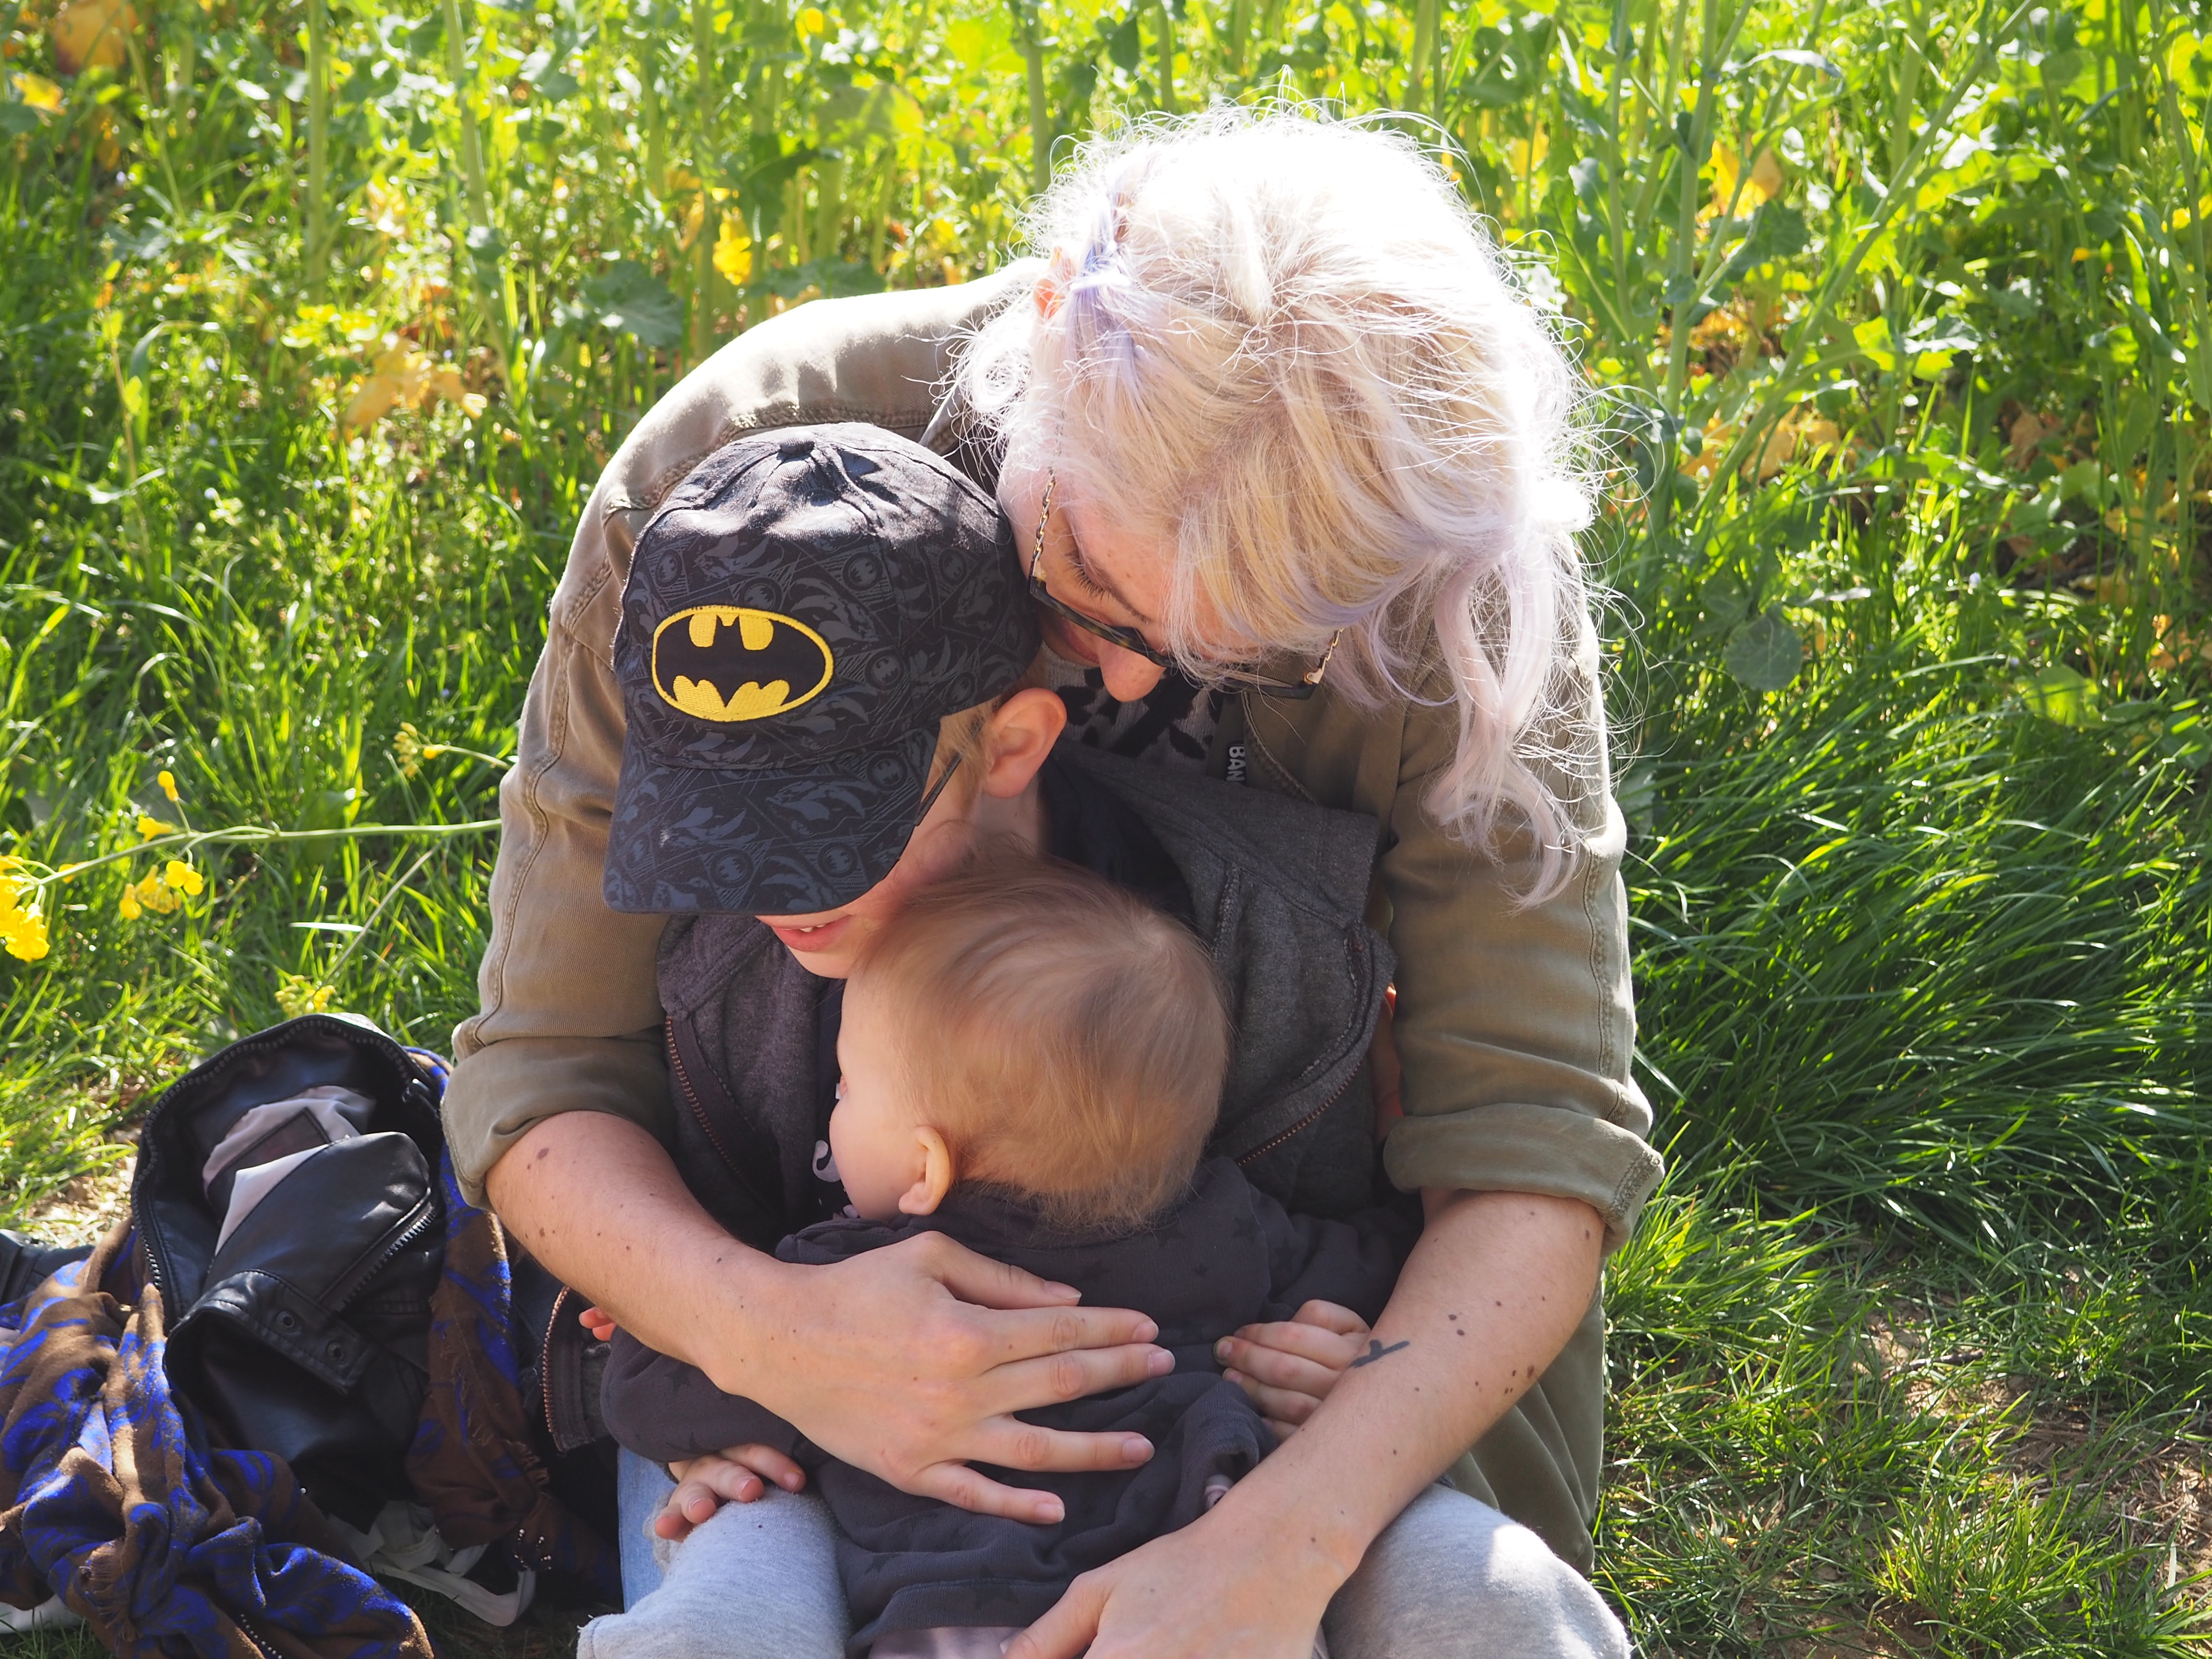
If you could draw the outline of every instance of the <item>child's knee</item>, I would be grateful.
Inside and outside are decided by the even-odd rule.
[[[756,1504],[726,1505],[672,1549],[661,1584],[625,1613],[593,1620],[579,1635],[578,1659],[842,1659],[849,1626],[836,1573],[831,1523],[818,1498],[774,1493]]]
[[[1630,1651],[1625,1630],[1590,1584],[1553,1553],[1534,1533],[1475,1500],[1439,1486],[1422,1493],[1372,1545],[1360,1568],[1332,1602],[1327,1629],[1334,1659],[1383,1659],[1411,1653],[1442,1659],[1625,1659]]]

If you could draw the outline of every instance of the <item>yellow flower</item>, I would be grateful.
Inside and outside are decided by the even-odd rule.
[[[157,774],[157,781],[166,798],[173,804],[179,801],[179,794],[173,773],[166,769]]]
[[[726,217],[721,222],[713,254],[713,263],[715,268],[732,286],[742,287],[748,283],[753,270],[754,262],[751,241],[739,227],[735,217]]]
[[[1711,158],[1714,178],[1711,202],[1701,218],[1728,211],[1733,199],[1737,213],[1746,216],[1754,208],[1779,196],[1784,183],[1779,162],[1771,149],[1760,149],[1747,176],[1742,175],[1741,157],[1725,143],[1715,145]],[[1737,187],[1740,176],[1743,183],[1740,193]]]
[[[301,974],[287,974],[283,976],[275,998],[280,1010],[288,1018],[296,1018],[311,1013],[328,1012],[335,995],[334,987],[319,984]]]
[[[125,920],[134,921],[141,916],[143,910],[137,899],[136,886],[125,886],[118,909]]]
[[[57,11],[49,26],[54,42],[56,64],[64,75],[75,75],[88,65],[120,66],[127,59],[127,38],[139,30],[139,20],[134,9],[123,0],[77,0]]]
[[[59,114],[63,106],[63,94],[60,88],[51,81],[34,74],[17,74],[13,78],[13,84],[19,97],[26,106],[46,115]],[[2179,216],[2175,228],[2186,222],[2187,215],[2185,208]]]
[[[18,857],[0,858],[0,945],[9,954],[25,962],[36,961],[46,956],[49,949],[45,920],[36,897],[36,889],[27,879],[15,873],[26,866]]]
[[[195,897],[202,892],[204,884],[202,874],[191,866],[181,861],[172,860],[167,863],[164,872],[164,880],[167,887]]]
[[[48,954],[49,945],[43,917],[38,908],[19,908],[11,902],[4,908],[0,908],[0,943],[9,954],[26,962],[35,962]]]
[[[149,841],[159,836],[177,833],[177,826],[141,813],[137,821],[137,831],[144,840]]]
[[[488,399],[483,393],[465,390],[459,368],[451,365],[445,365],[434,369],[430,377],[429,393],[459,406],[467,418],[473,420],[482,416],[488,405]]]
[[[156,914],[169,914],[178,908],[179,901],[175,891],[164,884],[159,872],[149,873],[129,890],[139,907]]]

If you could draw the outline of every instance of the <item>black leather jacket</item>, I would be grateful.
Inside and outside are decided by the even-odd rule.
[[[205,1413],[217,1443],[281,1455],[322,1509],[364,1530],[386,1500],[409,1490],[402,1463],[423,1403],[430,1302],[442,1268],[443,1208],[436,1176],[443,1144],[434,1089],[406,1051],[379,1030],[334,1016],[307,1016],[231,1045],[178,1081],[150,1109],[131,1194],[141,1280],[160,1294],[168,1322],[167,1363],[173,1383]],[[343,1085],[373,1102],[365,1133],[327,1146],[287,1176],[216,1249],[221,1218],[202,1188],[203,1166],[227,1132],[252,1107],[293,1098],[314,1085]]]

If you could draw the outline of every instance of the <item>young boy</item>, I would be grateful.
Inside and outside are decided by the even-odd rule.
[[[698,1374],[618,1334],[602,1398],[609,1428],[634,1452],[672,1462],[744,1443],[776,1449],[812,1472],[838,1530],[838,1567],[854,1630],[848,1651],[880,1659],[988,1656],[1052,1606],[1077,1575],[1194,1519],[1274,1444],[1257,1408],[1216,1366],[1213,1344],[1243,1325],[1285,1318],[1317,1298],[1374,1319],[1388,1298],[1413,1230],[1382,1210],[1344,1221],[1290,1217],[1223,1158],[1200,1164],[1228,1067],[1229,1028],[1212,964],[1190,930],[1098,877],[1061,863],[997,859],[919,892],[869,943],[848,980],[837,1053],[842,1082],[828,1139],[853,1212],[787,1237],[776,1253],[787,1261],[823,1265],[934,1230],[982,1254],[1080,1289],[1087,1304],[1135,1308],[1156,1320],[1176,1369],[1131,1388],[1027,1414],[1044,1428],[1141,1433],[1158,1450],[1130,1471],[1026,1477],[1062,1499],[1064,1519],[1047,1527],[983,1516],[910,1495],[820,1453],[764,1407],[713,1391]]]

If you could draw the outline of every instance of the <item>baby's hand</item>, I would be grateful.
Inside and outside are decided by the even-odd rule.
[[[1262,1413],[1279,1440],[1286,1439],[1305,1422],[1364,1347],[1370,1328],[1355,1313],[1337,1304],[1315,1300],[1300,1307],[1292,1321],[1249,1325],[1216,1343],[1215,1356],[1224,1366],[1224,1376],[1242,1387]]]
[[[593,1304],[582,1310],[579,1316],[579,1321],[593,1340],[603,1342],[611,1340],[617,1328],[616,1319],[602,1309]]]
[[[712,1516],[726,1501],[750,1503],[765,1495],[767,1480],[795,1493],[805,1486],[805,1472],[786,1455],[766,1446],[749,1443],[671,1465],[678,1484],[652,1525],[656,1536],[678,1541]]]

